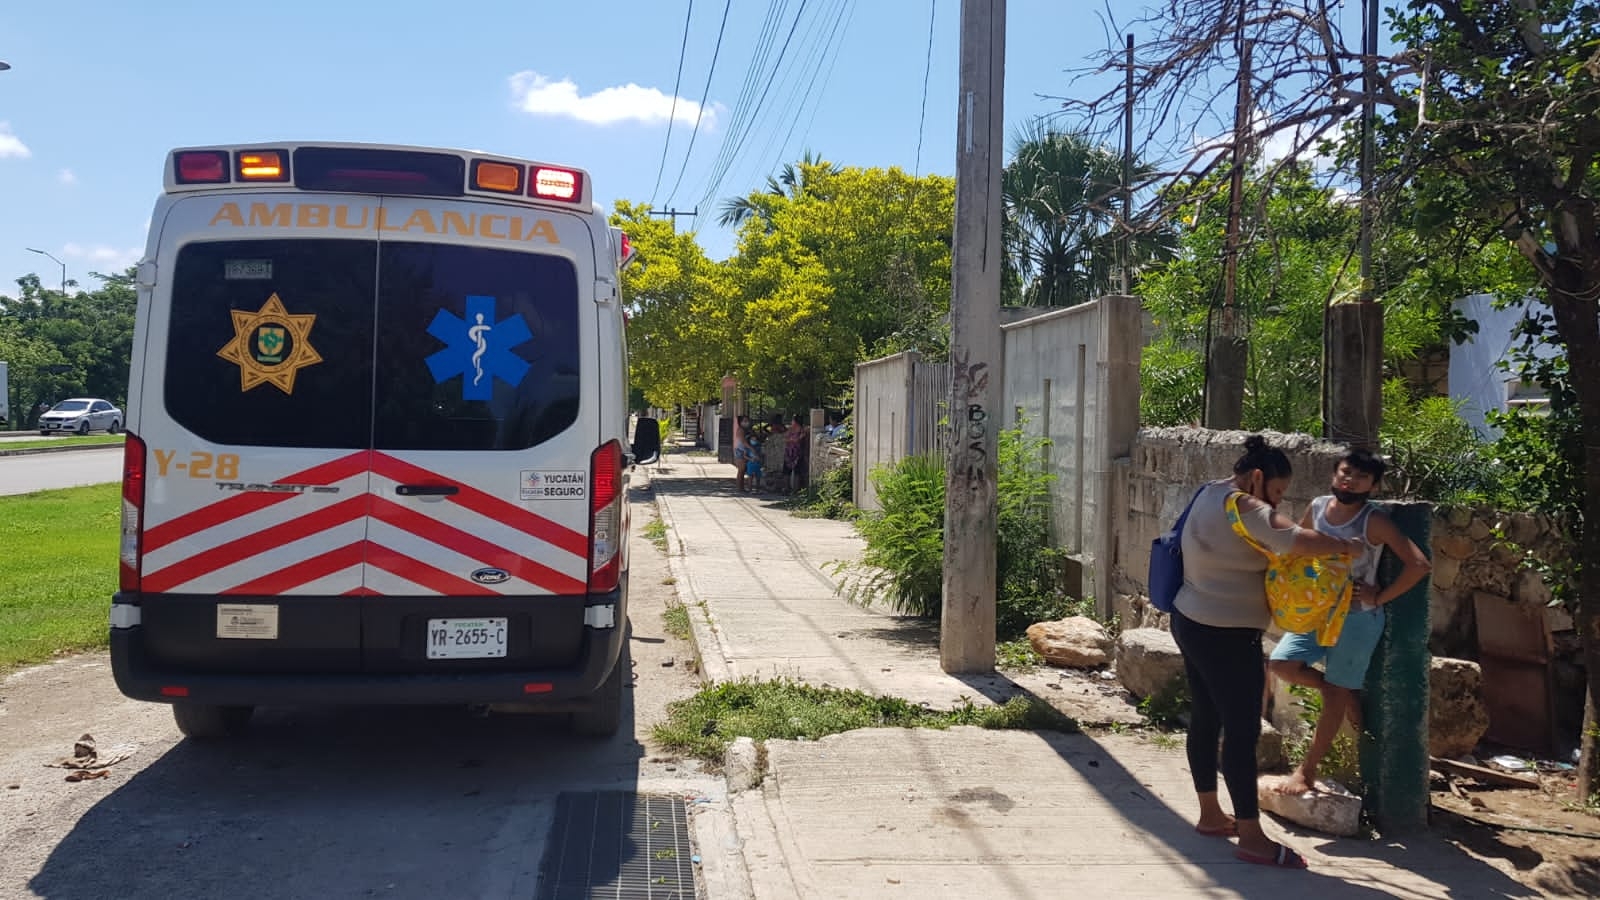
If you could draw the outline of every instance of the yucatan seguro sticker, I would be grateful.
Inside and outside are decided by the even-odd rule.
[[[587,472],[580,470],[576,471],[522,470],[520,474],[520,498],[524,500],[545,499],[581,499],[587,497]]]
[[[271,383],[286,394],[292,394],[297,372],[302,368],[322,362],[322,358],[308,339],[316,318],[316,314],[290,314],[277,294],[273,293],[257,313],[231,309],[234,338],[217,352],[218,356],[239,366],[241,374],[241,392],[249,390],[262,383]]]

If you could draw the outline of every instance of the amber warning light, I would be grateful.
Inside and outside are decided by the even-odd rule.
[[[237,168],[238,176],[241,181],[288,181],[288,176],[285,152],[270,149],[269,151],[242,151],[237,154]]]

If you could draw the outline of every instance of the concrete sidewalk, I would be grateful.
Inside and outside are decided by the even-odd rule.
[[[1128,734],[1075,735],[957,729],[865,729],[813,741],[768,741],[761,784],[730,797],[732,823],[700,834],[710,900],[816,898],[1250,897],[1296,892],[1305,897],[1535,897],[1541,895],[1426,833],[1390,841],[1337,840],[1288,829],[1268,817],[1268,830],[1310,858],[1311,871],[1286,871],[1237,861],[1231,842],[1194,833],[1197,809],[1181,744]],[[988,704],[1028,691],[1074,713],[1057,675],[953,677],[939,668],[936,632],[924,623],[854,605],[837,594],[832,562],[856,558],[862,545],[848,523],[794,517],[774,505],[778,498],[736,493],[733,468],[708,457],[669,453],[658,467],[645,467],[668,531],[670,561],[680,594],[688,608],[708,680],[781,677],[949,707],[964,701]]]

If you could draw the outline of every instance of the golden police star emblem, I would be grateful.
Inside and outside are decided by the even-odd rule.
[[[309,341],[309,334],[316,318],[314,314],[290,315],[277,295],[273,293],[258,312],[231,311],[235,337],[216,354],[240,367],[242,393],[262,383],[271,383],[287,394],[292,394],[297,373],[302,368],[322,362],[322,358]]]

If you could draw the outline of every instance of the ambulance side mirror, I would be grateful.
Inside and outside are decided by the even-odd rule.
[[[659,458],[661,447],[661,437],[658,419],[642,417],[636,420],[635,430],[632,441],[632,452],[635,466],[654,462]]]

